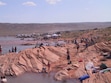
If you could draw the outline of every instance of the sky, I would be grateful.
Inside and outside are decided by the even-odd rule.
[[[0,0],[0,23],[63,23],[86,22],[111,22],[111,0]]]

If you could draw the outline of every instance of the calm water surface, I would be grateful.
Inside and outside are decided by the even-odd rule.
[[[31,45],[25,46],[20,44],[24,43],[28,42],[29,43],[33,41],[28,41],[33,39],[31,38],[27,38],[24,40],[20,40],[20,38],[10,37],[0,37],[0,44],[2,47],[2,54],[5,54],[9,52],[10,49],[11,51],[13,46],[14,48],[16,45],[17,49],[18,52],[25,49],[30,48],[32,48],[36,45]],[[35,40],[35,42],[36,42],[36,41]]]
[[[8,83],[80,83],[80,81],[76,79],[69,79],[62,81],[56,81],[54,78],[54,73],[49,74],[51,75],[40,73],[39,74],[33,73],[26,73],[17,77],[7,77],[8,81]]]

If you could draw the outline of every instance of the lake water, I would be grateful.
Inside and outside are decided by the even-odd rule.
[[[32,41],[32,38],[28,38],[24,40],[19,39],[21,38],[9,37],[0,37],[0,44],[2,47],[2,54],[5,54],[9,52],[10,49],[11,51],[13,46],[14,48],[16,45],[17,49],[18,52],[25,49],[30,48],[32,48],[36,45],[20,45],[24,43],[30,43],[35,42],[37,41]]]
[[[24,74],[23,74],[17,77],[7,77],[8,83],[80,83],[80,81],[76,79],[69,79],[62,81],[58,81],[54,79],[54,73],[49,74],[51,75],[48,74],[38,73],[39,74],[35,73],[26,73]]]
[[[61,45],[63,45],[67,42],[61,41],[42,41],[38,40],[38,41],[34,41],[34,39],[32,38],[24,38],[24,40],[19,39],[21,38],[9,37],[0,37],[0,44],[2,47],[2,54],[5,54],[9,52],[10,49],[11,51],[13,46],[14,48],[16,45],[18,53],[20,51],[28,48],[32,48],[35,47],[37,42],[38,42],[39,45],[41,42],[45,45],[56,46],[56,44]],[[21,45],[23,44],[27,44],[25,43],[33,44],[35,45]]]

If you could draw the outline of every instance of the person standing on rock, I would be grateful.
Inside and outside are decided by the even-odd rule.
[[[88,48],[90,41],[88,38],[84,38],[84,47],[83,51],[85,51],[87,49],[88,51]]]
[[[67,47],[67,56],[68,64],[71,64],[70,57],[69,49]]]
[[[17,47],[15,45],[14,51],[17,52]]]
[[[69,55],[69,48],[67,48],[67,55]]]
[[[88,49],[86,50],[88,50],[89,44],[87,41],[85,44],[85,49],[84,50]]]
[[[12,51],[13,53],[15,49],[13,48],[15,47],[12,47]]]
[[[49,61],[47,65],[48,67],[48,71],[49,73],[51,69],[51,65]]]
[[[43,47],[44,44],[42,42],[39,46],[40,47],[38,48]]]
[[[9,53],[11,53],[11,50],[9,48]]]
[[[46,67],[44,66],[43,65],[42,72],[43,73],[48,73],[46,71]]]
[[[77,39],[77,37],[74,41],[74,44],[78,44]]]
[[[92,38],[89,40],[91,41],[91,45],[94,45],[95,43],[94,39]]]
[[[79,44],[76,44],[77,54],[78,52],[80,47]]]
[[[45,64],[43,59],[42,58],[42,62],[43,66],[42,69],[42,73],[47,73]]]
[[[2,53],[2,46],[0,44],[0,56]]]

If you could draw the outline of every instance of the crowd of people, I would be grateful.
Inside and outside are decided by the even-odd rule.
[[[12,47],[11,51],[9,48],[9,53],[13,52],[17,52],[17,47],[15,46],[16,47]],[[0,47],[0,55],[4,54],[2,52],[3,50],[1,44]]]
[[[13,52],[17,52],[17,47],[15,46],[16,47],[12,47],[11,51],[9,48],[9,53]]]
[[[72,41],[76,46],[77,52],[78,52],[80,47],[81,47],[80,43],[84,43],[84,50],[88,50],[88,47],[95,44],[96,43],[98,42],[96,40],[98,39],[96,37],[92,37],[90,38],[82,38],[78,39],[76,38]]]
[[[96,43],[96,39],[94,38],[84,38],[78,39],[76,38],[71,42],[76,45],[77,52],[79,52],[80,46],[81,48],[80,43],[84,43],[84,50],[88,49],[88,47],[95,44]],[[45,73],[49,73],[51,70],[51,64],[49,61],[46,65],[44,62],[45,61],[42,61],[43,67],[42,66],[42,71],[40,72]],[[70,64],[72,64],[70,53],[69,47],[68,49],[67,47],[66,55],[67,59],[66,57],[67,61],[68,66]],[[5,76],[1,76],[1,83],[6,83],[7,81],[6,77]],[[9,53],[13,52],[17,52],[17,47],[15,46],[16,47],[12,47],[11,51],[9,48]],[[44,45],[43,43],[39,43],[41,44],[37,47],[39,48],[43,47],[45,50]],[[2,47],[0,44],[0,56],[2,53]],[[102,69],[107,69],[106,68],[103,63],[101,67],[102,68],[104,66],[105,68]],[[97,71],[93,70],[93,73]]]

